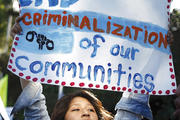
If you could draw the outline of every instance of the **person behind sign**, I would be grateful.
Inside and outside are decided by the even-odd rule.
[[[90,118],[93,120],[112,120],[113,118],[111,114],[107,111],[106,111],[102,105],[101,101],[95,97],[92,93],[84,90],[77,92],[69,94],[69,95],[64,96],[59,100],[57,102],[53,111],[51,118],[51,120],[60,120],[64,118],[66,120],[80,120],[80,118]],[[68,106],[69,106],[69,108],[65,107]]]
[[[12,112],[13,113],[17,112],[19,109],[24,108],[25,108],[25,117],[26,115],[27,119],[32,119],[31,117],[36,117],[39,113],[41,111],[40,115],[46,119],[46,120],[50,119],[49,118],[46,108],[45,102],[45,98],[43,94],[42,93],[42,89],[41,85],[37,83],[33,83],[25,80],[20,80],[21,82],[22,88],[24,88],[23,91],[17,101]],[[117,111],[116,116],[115,114],[114,120],[140,120],[144,117],[150,119],[148,120],[152,120],[152,113],[149,106],[148,101],[149,103],[149,95],[145,95],[130,93],[125,93],[127,92],[123,93],[123,97],[121,99],[117,104],[115,108]],[[21,26],[20,28],[19,22],[24,18],[20,17],[17,17],[16,22],[11,31],[11,37],[12,35],[13,39],[16,34],[20,34],[22,31]],[[23,100],[26,101],[30,101],[28,102],[23,104],[20,102],[18,102]],[[38,114],[32,115],[32,113],[36,113],[34,111],[38,112]],[[30,95],[37,95],[36,97],[32,98],[32,96]],[[112,116],[108,115],[111,116],[107,119],[111,119]],[[31,97],[28,97],[27,94],[31,96]],[[60,109],[54,109],[57,111]],[[107,112],[101,112],[104,113],[109,113]],[[52,118],[54,115],[55,114],[52,114]],[[40,107],[35,107],[35,106],[39,106]],[[60,103],[64,104],[63,102]],[[55,104],[58,105],[58,104],[59,103]],[[27,104],[30,103],[32,104]],[[37,108],[39,109],[34,109]],[[30,118],[28,117],[29,116],[30,116]]]
[[[144,112],[146,115],[147,109],[139,109],[144,107],[140,104],[141,102],[140,100],[138,105],[137,101],[133,100],[133,96],[132,99],[123,97],[120,102],[119,106],[118,111],[115,117],[113,119],[113,115],[106,110],[104,108],[100,100],[96,98],[93,94],[87,91],[82,90],[82,91],[77,92],[66,95],[59,100],[57,102],[54,108],[51,118],[51,120],[85,120],[83,119],[93,120],[140,120],[143,118],[141,114],[137,114],[137,112]],[[22,109],[24,109],[24,112],[25,120],[50,120],[46,106],[45,97],[42,93],[42,86],[40,83],[36,82],[30,82],[23,79],[20,80],[28,82],[28,84],[22,84],[24,88],[21,94],[18,98],[15,104],[11,113],[12,114],[16,113]],[[133,107],[134,111],[130,111]],[[131,100],[131,105],[130,103]]]
[[[54,108],[53,112],[51,116],[51,120],[82,120],[86,119],[91,120],[112,120],[113,118],[112,114],[103,108],[101,101],[97,98],[96,99],[95,95],[90,92],[86,90],[82,90],[64,96],[60,99],[57,102]],[[50,120],[50,118],[47,111],[45,103],[45,98],[43,94],[42,93],[42,85],[39,83],[29,82],[24,88],[21,94],[16,102],[12,111],[12,114],[17,112],[21,109],[25,108],[25,120],[34,120],[38,119],[43,120]]]

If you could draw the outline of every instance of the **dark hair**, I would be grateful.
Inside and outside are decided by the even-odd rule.
[[[98,118],[98,120],[112,120],[113,118],[111,113],[104,109],[104,107],[102,105],[101,101],[97,98],[96,98],[94,94],[90,92],[85,90],[83,90],[63,96],[60,100],[58,100],[54,108],[51,118],[51,120],[64,120],[65,115],[69,108],[69,105],[73,98],[78,97],[82,97],[87,99],[93,106],[97,114]]]

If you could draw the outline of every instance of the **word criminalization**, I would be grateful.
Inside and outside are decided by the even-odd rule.
[[[154,47],[154,48],[164,52],[169,52],[167,49],[168,44],[167,41],[167,37],[166,30],[158,26],[151,24],[144,23],[130,20],[122,18],[114,17],[101,14],[92,12],[76,12],[74,13],[66,11],[58,10],[57,11],[53,10],[54,11],[48,10],[38,10],[38,12],[34,10],[24,9],[25,10],[21,12],[23,17],[24,17],[23,21],[22,21],[25,26],[37,26],[35,27],[42,26],[53,26],[69,28],[78,31],[92,32],[109,34],[118,37],[124,38],[132,41],[139,42],[137,43],[144,45],[142,46]]]

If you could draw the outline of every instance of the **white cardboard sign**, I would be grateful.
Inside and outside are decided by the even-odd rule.
[[[169,19],[169,9],[171,0],[52,0],[19,0],[21,13],[19,14],[25,18],[20,22],[23,29],[23,33],[15,37],[12,48],[9,62],[8,69],[17,75],[25,79],[48,84],[76,87],[100,89],[118,91],[125,91],[144,94],[165,95],[174,94],[176,87],[175,75],[173,66],[172,57],[167,41],[167,35]]]

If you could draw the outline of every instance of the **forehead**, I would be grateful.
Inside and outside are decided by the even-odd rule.
[[[88,99],[81,97],[74,97],[70,103],[70,106],[77,105],[88,105],[93,106]]]

